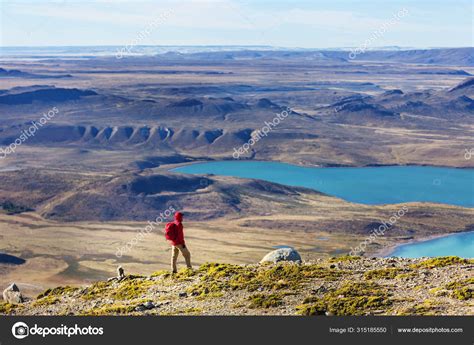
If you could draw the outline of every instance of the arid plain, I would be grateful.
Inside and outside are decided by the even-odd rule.
[[[365,255],[378,255],[395,244],[454,232],[474,230],[473,209],[439,204],[419,203],[373,206],[352,203],[311,190],[258,181],[216,176],[192,176],[168,172],[174,166],[199,161],[232,159],[233,150],[249,140],[252,134],[284,109],[292,109],[289,118],[255,146],[246,159],[278,161],[307,166],[427,165],[472,168],[474,160],[465,157],[474,146],[474,98],[473,65],[468,59],[473,49],[452,50],[419,53],[420,58],[403,61],[403,55],[388,57],[374,54],[351,61],[341,52],[224,52],[162,55],[127,58],[100,57],[28,56],[28,60],[9,57],[3,59],[2,89],[0,95],[0,141],[5,148],[44,113],[56,106],[58,114],[31,138],[0,160],[0,200],[4,209],[0,216],[0,252],[24,262],[20,264],[0,263],[0,287],[15,281],[27,295],[34,295],[48,287],[67,284],[79,285],[113,276],[119,264],[132,273],[146,274],[168,267],[169,249],[158,226],[119,258],[115,254],[152,220],[171,205],[187,212],[186,232],[195,263],[215,262],[254,263],[277,245],[295,246],[306,260],[345,254],[367,237],[372,229],[406,205],[408,212],[385,235],[369,245]],[[442,56],[450,53],[452,63],[448,66]]]

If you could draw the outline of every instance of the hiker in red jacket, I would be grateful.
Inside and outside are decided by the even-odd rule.
[[[172,251],[171,264],[173,273],[177,273],[177,259],[180,251],[185,259],[188,269],[192,269],[191,262],[191,255],[185,244],[183,226],[182,222],[183,218],[183,214],[180,212],[175,212],[175,221],[167,224],[165,230],[165,236],[172,246]]]

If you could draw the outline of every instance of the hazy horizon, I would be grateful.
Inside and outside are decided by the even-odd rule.
[[[385,1],[382,7],[372,0],[355,3],[347,0],[335,1],[261,1],[205,0],[176,2],[164,0],[154,2],[144,1],[137,2],[125,1],[49,1],[41,0],[34,2],[21,0],[1,2],[2,20],[1,47],[93,46],[123,46],[134,41],[134,45],[195,46],[249,45],[317,49],[333,49],[341,47],[358,47],[370,40],[370,47],[381,47],[394,46],[423,48],[430,47],[473,47],[472,1],[462,0],[455,4],[439,1],[420,3],[404,0]]]
[[[299,50],[344,50],[346,49],[357,48],[357,46],[320,47],[301,47],[279,46],[244,44],[235,45],[231,44],[195,44],[191,45],[183,44],[178,44],[174,45],[134,45],[134,47],[219,47],[254,48],[278,49]],[[389,50],[419,50],[442,49],[453,49],[474,48],[474,45],[470,46],[374,46],[369,50],[376,50],[380,49]],[[20,45],[0,46],[0,48],[66,48],[71,47],[75,48],[86,47],[122,47],[122,45],[114,44],[107,44],[103,45]]]

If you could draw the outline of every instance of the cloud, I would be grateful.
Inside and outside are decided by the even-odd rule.
[[[288,10],[279,10],[268,8],[264,10],[252,8],[230,0],[190,0],[178,3],[169,1],[151,2],[141,2],[102,0],[92,2],[71,2],[59,0],[54,2],[20,3],[9,5],[10,11],[22,15],[33,15],[50,18],[65,19],[83,22],[90,22],[137,26],[144,25],[155,17],[164,12],[172,11],[173,15],[167,20],[166,25],[187,28],[194,28],[240,30],[266,30],[285,24],[303,25],[312,27],[349,28],[353,30],[361,30],[373,28],[383,24],[384,19],[373,18],[367,15],[351,11],[315,10],[300,9],[296,7]]]
[[[364,8],[347,2],[347,6],[337,8],[328,3],[282,1],[273,3],[267,2],[240,2],[229,0],[187,0],[180,2],[167,0],[155,1],[101,0],[92,1],[48,0],[39,0],[35,2],[7,2],[2,4],[3,40],[10,42],[20,41],[27,31],[32,33],[29,43],[34,39],[39,43],[70,41],[62,44],[87,44],[94,42],[113,44],[130,39],[152,22],[157,24],[156,40],[170,44],[235,44],[296,45],[309,47],[357,45],[386,23],[396,13],[406,5],[409,14],[390,28],[380,44],[399,45],[419,44],[432,45],[434,41],[439,46],[447,44],[446,38],[455,37],[459,42],[469,35],[470,27],[455,8],[424,7],[400,1],[400,9],[394,6],[381,10],[378,2],[374,1],[374,5]],[[439,32],[439,25],[443,26],[443,34],[432,37]],[[151,36],[144,44],[156,43]],[[67,33],[63,38],[60,33]]]

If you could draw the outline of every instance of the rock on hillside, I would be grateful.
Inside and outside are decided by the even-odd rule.
[[[14,304],[19,303],[23,303],[24,299],[18,287],[15,283],[12,283],[11,285],[6,288],[3,292],[3,299],[5,302]]]
[[[128,275],[123,278],[97,282],[89,286],[77,287],[65,286],[47,290],[35,298],[18,304],[0,303],[0,314],[17,315],[177,315],[184,314],[207,315],[415,315],[473,315],[474,269],[474,260],[449,257],[422,259],[341,257],[300,264],[288,262],[247,266],[212,263],[203,265],[195,271],[183,270],[173,276],[167,271],[159,271],[149,276]]]
[[[292,248],[280,248],[278,249],[273,251],[264,256],[264,258],[259,262],[262,263],[268,262],[273,263],[277,263],[283,261],[295,262],[300,263],[302,260],[300,255],[297,251]]]

